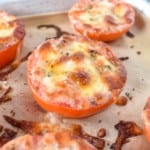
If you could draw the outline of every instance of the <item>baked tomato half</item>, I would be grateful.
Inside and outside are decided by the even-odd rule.
[[[21,46],[23,39],[25,35],[25,31],[23,23],[14,16],[6,13],[7,12],[1,11],[0,12],[0,68],[4,67],[6,65],[15,59],[16,56]]]
[[[147,103],[145,107],[142,115],[144,123],[144,126],[145,134],[149,142],[150,142],[150,98],[149,96]]]
[[[35,99],[42,107],[48,111],[52,111],[60,114],[63,116],[75,118],[85,117],[94,114],[98,112],[112,103],[119,94],[123,87],[126,80],[126,72],[124,67],[121,63],[112,53],[109,47],[105,43],[93,41],[83,37],[77,36],[67,35],[63,35],[62,37],[55,39],[51,39],[45,42],[38,47],[29,57],[27,67],[27,72],[28,82],[32,92]]]
[[[51,125],[47,123],[48,124],[40,123],[42,124],[37,126],[39,127],[40,125],[40,131],[36,126],[36,134],[35,132],[26,134],[26,135],[19,137],[5,144],[1,149],[2,150],[85,150],[96,150],[96,148],[85,139],[83,138],[78,134],[77,134],[69,129],[65,128],[61,128],[60,126]],[[37,132],[38,130],[38,134]]]
[[[131,5],[126,3],[121,0],[79,0],[70,10],[68,15],[74,29],[81,34],[90,38],[94,40],[111,41],[116,39],[120,37],[129,30],[130,27],[134,24],[135,18],[135,12],[132,6]]]

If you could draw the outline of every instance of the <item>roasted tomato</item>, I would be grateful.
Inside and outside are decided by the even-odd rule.
[[[24,25],[23,24],[20,20],[16,19],[16,17],[6,13],[2,11],[0,11],[0,68],[4,67],[6,65],[10,62],[14,60],[21,46],[25,33]]]
[[[29,57],[27,66],[27,70],[28,82],[32,91],[33,95],[35,99],[42,107],[48,111],[52,111],[60,114],[64,116],[69,117],[78,118],[88,116],[96,113],[112,103],[119,94],[123,87],[126,80],[126,72],[124,67],[121,63],[112,53],[109,47],[105,43],[93,41],[83,37],[77,36],[65,35],[57,39],[52,39],[45,42],[38,47]]]
[[[1,149],[2,150],[85,150],[96,150],[96,148],[85,139],[79,135],[79,134],[72,130],[64,127],[63,128],[57,125],[52,125],[47,123],[42,123],[38,125],[36,125],[36,129],[31,133],[29,133],[23,136],[17,138],[5,144]]]
[[[145,134],[149,142],[150,142],[150,98],[149,96],[147,103],[145,107],[142,115],[144,122],[145,128],[144,126],[145,132]]]
[[[120,37],[129,30],[130,27],[134,24],[135,16],[135,12],[131,5],[130,5],[126,3],[121,0],[79,0],[70,10],[68,15],[69,15],[70,20],[75,30],[77,31],[81,34],[90,38],[94,40],[111,41],[116,39]]]

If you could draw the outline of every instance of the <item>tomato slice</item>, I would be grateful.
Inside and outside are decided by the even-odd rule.
[[[57,39],[51,39],[41,44],[29,57],[27,66],[27,70],[28,82],[33,94],[35,99],[44,109],[48,111],[52,111],[58,113],[63,116],[67,117],[78,118],[85,117],[96,113],[105,108],[112,103],[120,93],[125,83],[126,79],[126,71],[124,67],[120,61],[113,55],[109,47],[105,43],[93,41],[83,37],[69,35],[65,35]]]
[[[17,54],[18,53],[22,43],[23,39],[25,35],[25,31],[23,23],[20,20],[16,19],[16,17],[6,13],[7,12],[1,11],[0,12],[0,68],[4,67],[5,66],[9,63],[14,60]]]
[[[43,124],[41,123],[42,125],[40,129],[41,131],[37,134],[38,133],[27,134],[23,136],[17,138],[5,144],[1,149],[2,150],[11,150],[9,149],[18,150],[84,150],[82,149],[89,150],[96,150],[96,149],[93,145],[89,143],[83,138],[78,134],[77,134],[69,129],[65,128],[63,128],[53,125],[53,126],[47,123]]]
[[[145,133],[147,139],[150,143],[150,98],[149,96],[147,103],[145,107],[142,115],[144,123]]]
[[[68,14],[69,16],[70,21],[72,24],[74,29],[81,34],[90,38],[94,40],[111,41],[119,38],[120,37],[129,30],[130,27],[134,24],[135,18],[135,12],[132,6],[120,0],[79,0],[70,10]]]

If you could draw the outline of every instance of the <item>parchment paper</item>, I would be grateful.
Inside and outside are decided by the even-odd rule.
[[[106,128],[107,132],[105,139],[107,143],[105,149],[105,150],[109,150],[109,144],[112,144],[115,140],[118,132],[114,129],[114,125],[118,123],[121,120],[129,121],[133,121],[142,127],[143,125],[141,118],[141,113],[146,102],[147,97],[150,95],[150,68],[149,70],[150,62],[150,19],[138,13],[134,27],[130,30],[135,36],[134,38],[130,38],[125,35],[121,38],[115,42],[109,43],[112,48],[114,53],[119,57],[129,56],[129,59],[123,62],[126,68],[127,72],[127,81],[124,89],[121,95],[125,95],[126,91],[133,97],[132,100],[129,100],[126,106],[117,106],[114,104],[108,108],[101,112],[93,116],[87,118],[81,119],[71,119],[61,118],[61,122],[76,123],[81,124],[88,133],[92,134],[96,134],[99,128]],[[12,101],[0,105],[0,124],[2,124],[6,127],[11,127],[3,120],[3,115],[12,115],[11,110],[15,111],[15,118],[29,120],[40,121],[46,114],[36,103],[33,99],[26,80],[26,63],[22,63],[16,71],[9,75],[8,84],[14,89],[11,93]],[[38,29],[37,26],[43,24],[54,24],[62,28],[63,30],[71,32],[73,31],[68,21],[67,14],[57,14],[55,15],[50,15],[24,19],[25,24],[26,28],[26,35],[20,57],[26,54],[47,38],[53,37],[55,33],[54,30],[48,29]],[[150,150],[150,144],[147,143],[144,136],[140,136],[131,139],[130,142],[124,145],[123,150]],[[51,114],[49,115],[52,116],[56,117],[55,115]],[[141,54],[137,54],[137,52],[141,52]]]

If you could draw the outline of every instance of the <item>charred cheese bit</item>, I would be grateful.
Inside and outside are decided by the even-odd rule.
[[[91,6],[87,6],[86,11],[85,11],[80,15],[80,19],[84,22],[88,24],[90,24],[96,27],[98,27],[102,25],[102,23],[105,27],[104,21],[105,23],[105,21],[112,24],[120,24],[125,22],[126,18],[124,18],[125,15],[127,11],[126,12],[126,8],[121,5],[116,5],[108,0],[103,0],[105,1],[97,2],[97,5],[91,4]]]

